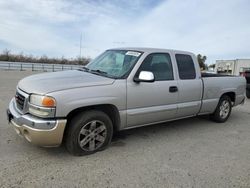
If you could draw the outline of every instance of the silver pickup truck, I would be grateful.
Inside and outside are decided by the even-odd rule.
[[[19,135],[23,136],[28,141],[41,146],[58,146],[63,142],[69,152],[75,155],[90,154],[102,150],[108,146],[111,141],[113,132],[142,126],[205,114],[210,114],[211,119],[217,122],[225,122],[230,115],[232,107],[244,103],[246,87],[246,81],[243,77],[227,76],[222,76],[214,74],[201,74],[196,57],[193,53],[173,50],[142,48],[120,48],[107,50],[82,69],[77,70],[38,74],[24,78],[18,83],[15,97],[11,100],[7,113],[9,121]]]

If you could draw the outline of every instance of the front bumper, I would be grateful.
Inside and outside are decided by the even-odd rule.
[[[14,99],[12,99],[9,105],[9,107],[7,111],[7,117],[9,122],[15,130],[18,135],[22,136],[28,141],[37,145],[47,147],[59,146],[61,144],[63,137],[64,131],[66,124],[66,119],[44,119],[35,117],[29,114],[20,114],[16,108]]]

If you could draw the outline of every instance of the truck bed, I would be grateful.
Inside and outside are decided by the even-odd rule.
[[[222,75],[210,73],[202,73],[203,90],[202,107],[200,111],[200,113],[205,113],[214,111],[219,101],[219,100],[223,93],[225,93],[230,92],[235,93],[235,98],[234,105],[238,105],[239,104],[244,100],[245,87],[245,82],[246,82],[244,78],[240,76]]]

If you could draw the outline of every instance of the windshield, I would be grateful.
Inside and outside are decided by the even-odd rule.
[[[96,73],[104,76],[116,78],[122,78],[128,75],[131,70],[140,57],[142,53],[142,52],[123,50],[109,50],[107,51],[106,51],[91,62],[86,66],[89,72]]]

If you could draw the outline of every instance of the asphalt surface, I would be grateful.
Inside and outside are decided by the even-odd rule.
[[[12,128],[8,124],[6,118],[6,109],[10,100],[15,95],[15,90],[18,80],[26,76],[34,73],[26,71],[0,71],[0,187],[119,187],[197,187],[250,187],[250,100],[246,100],[246,104],[234,108],[230,118],[226,123],[220,124],[212,122],[206,117],[201,117],[193,118],[162,124],[139,128],[132,130],[124,131],[114,136],[111,146],[104,151],[92,155],[80,157],[74,157],[68,154],[64,147],[54,148],[42,148],[34,146],[18,136]]]

